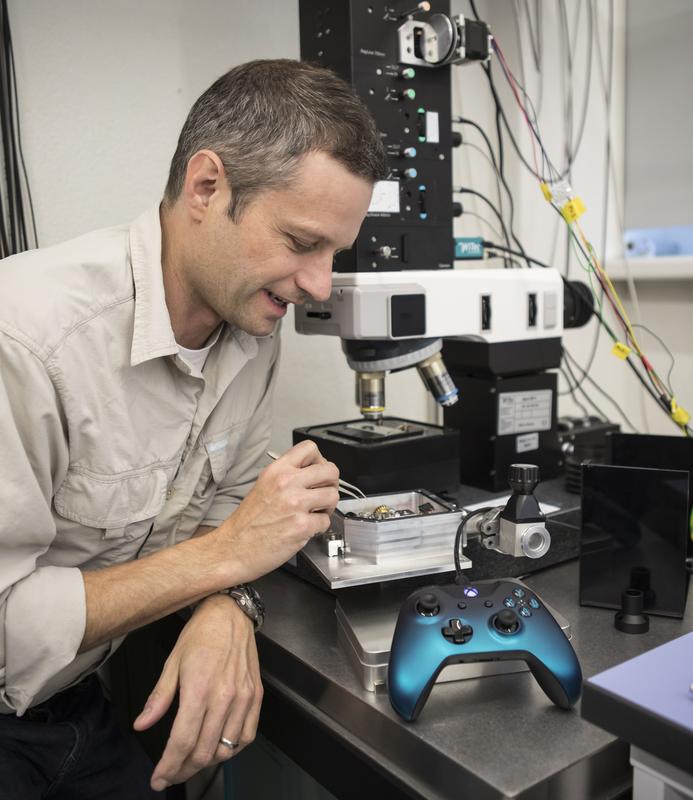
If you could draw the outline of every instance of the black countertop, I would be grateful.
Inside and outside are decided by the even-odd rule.
[[[374,763],[408,794],[432,799],[457,797],[492,798],[592,798],[614,796],[628,771],[627,747],[614,736],[582,719],[578,709],[566,712],[553,706],[528,671],[436,685],[416,723],[405,723],[392,711],[386,691],[366,692],[338,644],[333,595],[280,569],[256,582],[267,606],[267,619],[257,639],[265,683],[284,694],[364,758]],[[684,619],[652,617],[650,631],[640,636],[621,633],[613,627],[614,611],[578,606],[578,564],[575,560],[533,574],[524,581],[571,623],[573,644],[586,678],[670,640],[693,628],[693,602],[689,601]]]

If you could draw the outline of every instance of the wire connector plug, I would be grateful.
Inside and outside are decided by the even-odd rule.
[[[616,341],[613,346],[611,351],[613,355],[622,360],[626,360],[632,352],[631,348],[625,344],[619,341]]]
[[[686,411],[683,407],[679,406],[674,398],[671,398],[670,405],[670,414],[673,421],[678,425],[683,427],[687,426],[691,418],[690,413]]]
[[[586,211],[586,207],[583,202],[579,197],[574,197],[564,204],[561,209],[561,214],[569,225],[577,221]]]

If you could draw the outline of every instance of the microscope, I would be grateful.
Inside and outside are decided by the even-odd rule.
[[[562,277],[554,269],[454,269],[453,217],[463,210],[453,202],[452,163],[451,65],[485,62],[490,56],[490,31],[484,22],[450,14],[449,0],[419,3],[340,0],[326,5],[318,0],[300,0],[301,57],[331,68],[351,83],[375,118],[390,160],[390,176],[375,185],[371,204],[354,247],[337,255],[331,297],[324,303],[309,303],[296,308],[295,325],[298,333],[340,336],[347,363],[355,372],[359,418],[295,429],[293,440],[313,439],[325,456],[338,464],[344,478],[369,493],[424,486],[437,491],[463,483],[502,490],[509,464],[530,459],[546,478],[557,475],[561,461],[557,424],[557,378],[546,370],[560,366],[562,328],[576,319],[567,314]],[[444,426],[386,416],[385,386],[387,374],[415,367],[444,414]]]

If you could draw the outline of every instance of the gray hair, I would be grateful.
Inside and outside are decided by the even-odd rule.
[[[308,63],[285,59],[252,61],[235,67],[217,80],[194,104],[183,127],[171,165],[164,196],[165,203],[172,205],[181,194],[189,159],[202,148],[216,152],[222,162],[231,188],[230,217],[237,219],[251,198],[261,190],[281,188],[291,183],[302,156],[313,151],[324,151],[354,174],[372,182],[386,178],[388,174],[387,158],[372,116],[350,86],[330,70]]]

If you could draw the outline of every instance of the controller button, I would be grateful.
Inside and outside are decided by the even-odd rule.
[[[493,607],[494,603],[490,600],[486,600],[484,603],[485,607],[489,608]]]
[[[497,614],[493,620],[494,627],[500,632],[504,634],[513,634],[519,630],[519,621],[515,613],[509,609],[504,609]]]
[[[529,605],[534,609],[538,609],[541,607],[539,602],[535,597],[531,597],[529,600]]]
[[[479,596],[479,591],[476,587],[472,586],[468,586],[464,588],[463,592],[466,597],[471,597],[473,598]]]
[[[449,626],[441,629],[444,637],[453,644],[465,644],[473,636],[473,630],[471,626],[462,622],[459,618],[454,618],[449,620]]]
[[[503,602],[506,607],[510,608],[514,608],[516,604],[516,602],[514,598],[510,596],[509,596],[505,598]]]
[[[522,588],[516,587],[518,588],[513,589],[513,593],[516,597],[521,598],[525,597],[525,592]]]
[[[464,602],[458,602],[457,607],[461,610],[463,610],[467,608],[467,604]]]
[[[533,616],[531,611],[528,607],[524,606],[519,610],[520,615],[526,618]]]
[[[432,593],[426,593],[419,598],[416,604],[416,609],[418,613],[424,616],[435,616],[440,609],[438,598]]]

